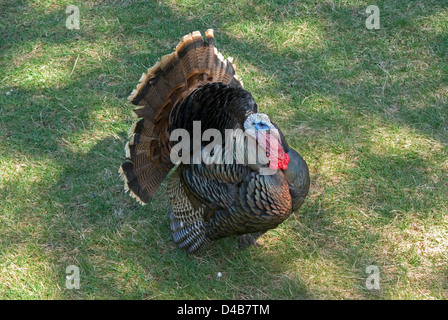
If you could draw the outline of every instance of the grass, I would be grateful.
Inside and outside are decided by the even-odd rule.
[[[447,1],[309,1],[110,1],[0,0],[0,255],[0,299],[448,299],[448,124],[448,5]],[[143,71],[172,50],[183,35],[195,30],[203,31],[214,27],[218,45],[224,55],[234,57],[240,77],[261,108],[281,126],[289,142],[308,162],[313,179],[309,197],[298,213],[262,238],[263,247],[237,250],[235,238],[220,240],[198,255],[190,256],[177,249],[171,241],[164,184],[152,204],[142,207],[124,193],[117,171],[123,157],[128,128],[132,125],[131,106],[125,101]],[[372,31],[365,27],[366,7],[373,4],[380,7],[381,29]],[[80,30],[70,30],[65,27],[67,5],[80,6]],[[80,268],[80,289],[66,290],[66,269],[71,264]],[[366,284],[368,265],[380,267],[380,290],[368,290]]]

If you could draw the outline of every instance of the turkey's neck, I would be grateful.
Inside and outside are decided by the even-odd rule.
[[[280,169],[285,170],[288,168],[288,164],[290,159],[288,155],[284,150],[281,142],[278,137],[267,132],[260,134],[257,132],[256,137],[257,135],[257,141],[260,146],[266,150],[266,155],[269,160],[269,168],[272,170],[276,170]]]

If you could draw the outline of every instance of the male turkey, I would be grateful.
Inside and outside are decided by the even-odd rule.
[[[183,159],[168,179],[167,194],[171,202],[170,225],[175,243],[190,253],[202,248],[213,240],[237,234],[241,243],[255,243],[256,237],[270,229],[275,228],[302,205],[309,190],[309,172],[306,163],[298,153],[288,146],[283,135],[268,116],[257,111],[257,105],[249,92],[243,89],[230,61],[224,59],[214,46],[213,30],[206,30],[206,42],[198,31],[184,36],[172,54],[166,55],[141,78],[137,87],[127,99],[139,107],[134,110],[134,116],[141,119],[133,125],[130,131],[130,140],[126,145],[126,159],[119,169],[125,183],[125,189],[142,204],[149,203],[161,184],[175,166],[176,159]],[[211,141],[199,141],[194,135],[202,136],[210,128],[224,136],[230,131],[230,139],[219,140],[210,148]],[[182,141],[187,148],[178,149],[171,136],[179,128],[190,134]],[[251,143],[263,151],[261,156],[249,161],[254,149],[247,147]],[[194,152],[196,147],[203,159]],[[274,145],[278,147],[277,152],[273,152]],[[200,153],[208,148],[209,153]]]

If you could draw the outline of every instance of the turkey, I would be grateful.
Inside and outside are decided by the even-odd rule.
[[[297,152],[289,147],[282,133],[266,114],[258,113],[258,107],[250,93],[244,89],[237,77],[230,59],[226,59],[216,50],[213,30],[206,30],[206,39],[197,31],[184,36],[173,52],[163,57],[140,78],[138,86],[127,99],[137,107],[134,111],[134,117],[138,119],[131,128],[129,141],[126,145],[126,158],[119,170],[127,191],[141,204],[149,203],[164,180],[167,179],[167,197],[171,202],[170,223],[173,240],[177,246],[192,254],[215,240],[233,235],[239,236],[240,245],[257,244],[256,237],[277,226],[303,205],[309,190],[310,180],[307,164]]]

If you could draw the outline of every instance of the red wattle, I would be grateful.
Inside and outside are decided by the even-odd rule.
[[[280,169],[285,170],[288,168],[288,164],[290,160],[289,155],[286,153],[284,151],[280,140],[277,140],[277,143],[273,144],[278,148],[278,152],[277,156],[273,155],[271,151],[271,145],[270,140],[272,135],[268,133],[265,133],[265,139],[260,139],[257,131],[257,140],[260,145],[265,149],[267,156],[269,160],[269,169],[276,170]]]
[[[290,160],[289,155],[286,153],[284,151],[280,141],[277,142],[278,152],[277,157],[272,156],[270,148],[270,141],[271,135],[267,134],[267,140],[266,153],[270,161],[269,164],[270,169],[275,170],[276,170],[280,169],[285,170],[288,168],[288,164]]]

